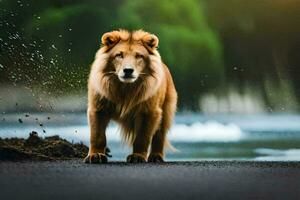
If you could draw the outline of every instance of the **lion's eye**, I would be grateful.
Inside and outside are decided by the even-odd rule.
[[[136,54],[135,58],[136,56],[136,59],[142,59],[144,56],[140,54]]]
[[[114,56],[117,58],[123,58],[123,53],[121,52],[117,54]]]

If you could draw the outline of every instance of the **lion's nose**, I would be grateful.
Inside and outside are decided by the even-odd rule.
[[[134,69],[130,68],[124,68],[123,70],[125,77],[130,77],[134,71]]]

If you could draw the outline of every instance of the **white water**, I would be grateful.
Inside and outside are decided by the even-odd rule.
[[[300,149],[286,149],[288,150],[274,149],[260,148],[255,150],[256,153],[261,154],[261,156],[255,158],[255,160],[264,161],[299,161],[300,159]]]
[[[238,126],[234,124],[223,125],[223,124],[216,122],[210,122],[202,123],[198,122],[191,125],[179,124],[175,124],[169,132],[168,137],[170,141],[191,142],[228,142],[237,141],[241,140],[244,136],[244,134]],[[30,125],[24,126],[18,128],[14,126],[1,127],[0,132],[0,137],[28,137],[28,132],[35,131],[44,136],[54,135],[55,134],[67,139],[77,141],[82,141],[86,143],[89,139],[89,129],[87,125],[58,126],[51,126],[45,127],[46,133],[42,133],[42,128],[36,125]],[[107,135],[108,141],[120,141],[120,129],[116,126],[110,126],[107,130]]]
[[[192,142],[229,142],[238,141],[242,139],[245,135],[242,131],[238,126],[234,124],[230,124],[226,125],[213,121],[207,121],[209,122],[202,123],[198,122],[191,125],[179,124],[177,124],[171,129],[169,137],[170,141]]]

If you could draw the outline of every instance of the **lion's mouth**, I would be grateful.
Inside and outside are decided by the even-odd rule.
[[[131,75],[129,76],[124,76],[126,75],[119,77],[119,79],[121,82],[128,83],[132,83],[138,78],[136,77]]]
[[[132,79],[136,77],[132,75],[126,75],[126,74],[121,78],[126,79]]]

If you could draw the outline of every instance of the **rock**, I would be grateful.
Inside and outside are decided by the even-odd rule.
[[[39,137],[37,132],[33,131],[32,131],[29,136],[27,140],[26,140],[24,145],[27,146],[36,146],[42,143],[42,139]]]

